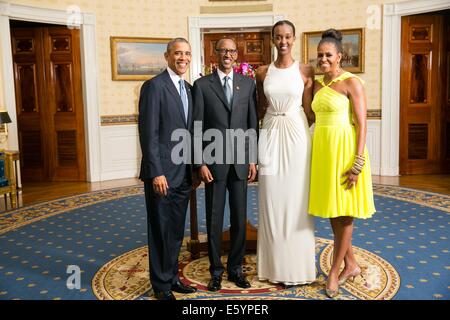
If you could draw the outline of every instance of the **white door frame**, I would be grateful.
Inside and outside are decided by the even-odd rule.
[[[191,82],[195,81],[199,76],[202,71],[202,58],[203,46],[201,38],[201,28],[237,28],[260,27],[272,27],[274,23],[284,19],[284,15],[278,14],[264,13],[262,14],[223,15],[206,15],[189,17],[189,40],[191,45],[192,57],[190,68],[190,76]]]
[[[87,180],[91,182],[100,180],[100,124],[98,94],[98,69],[96,48],[95,15],[90,13],[76,13],[68,11],[40,8],[13,4],[0,1],[0,38],[2,77],[6,108],[13,122],[9,125],[8,148],[19,150],[14,78],[10,30],[10,19],[42,23],[46,23],[78,27],[80,28],[81,64],[82,72],[82,82],[84,113]]]
[[[442,10],[450,9],[450,2],[447,0],[413,0],[397,3],[384,5],[383,22],[383,41],[382,68],[382,126],[381,145],[383,146],[381,157],[381,175],[391,176],[395,176],[399,175],[399,150],[400,142],[399,138],[400,124],[400,76],[401,42],[401,17],[404,16],[424,13]]]

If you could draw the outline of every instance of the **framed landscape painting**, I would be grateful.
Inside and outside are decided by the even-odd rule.
[[[342,68],[353,73],[360,73],[364,72],[364,45],[365,41],[364,28],[359,28],[355,29],[350,29],[340,30],[343,37],[342,42],[344,54],[341,61]],[[304,64],[309,64],[315,68],[316,74],[321,74],[317,64],[317,46],[321,39],[322,30],[317,32],[307,32],[303,33],[303,55],[302,59]]]
[[[172,39],[168,38],[143,38],[121,37],[110,37],[111,47],[112,80],[147,80],[160,73],[168,66],[164,57],[164,53],[166,50],[167,43]]]

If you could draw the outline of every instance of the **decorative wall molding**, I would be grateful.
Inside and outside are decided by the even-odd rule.
[[[124,125],[137,124],[138,122],[138,114],[132,114],[128,115],[107,115],[101,116],[101,125],[103,126],[116,125]]]
[[[140,166],[141,154],[137,124],[129,125],[116,125],[104,126],[101,128],[102,162],[102,166],[101,180],[105,180],[138,177]],[[381,125],[381,120],[367,120],[367,147],[369,152],[372,174],[376,175],[380,175],[380,165],[381,143],[380,139]]]
[[[13,122],[9,125],[8,148],[19,150],[17,122],[13,65],[9,20],[11,19],[80,27],[81,58],[83,97],[85,124],[87,167],[87,179],[92,182],[100,180],[101,165],[100,156],[100,124],[98,94],[98,70],[96,46],[97,41],[95,29],[95,15],[90,13],[82,13],[76,14],[60,10],[33,7],[0,2],[0,41],[3,88],[5,99],[6,108]]]
[[[404,16],[436,11],[441,10],[450,9],[450,2],[447,0],[413,0],[391,4],[385,4],[383,7],[383,22],[382,84],[382,107],[381,144],[383,147],[381,155],[381,175],[394,176],[399,175],[399,148],[400,142],[399,138],[400,122],[400,75],[401,37],[401,17]]]
[[[101,125],[103,126],[120,125],[124,125],[137,124],[138,122],[138,114],[129,114],[125,115],[105,115],[101,116]],[[367,112],[367,118],[370,119],[381,119],[381,109],[368,109]]]
[[[200,6],[200,14],[214,14],[237,13],[244,13],[267,12],[273,12],[273,4],[263,4],[261,5],[243,5],[235,6],[237,5],[229,6]]]
[[[367,112],[367,118],[370,119],[381,119],[381,113],[382,115],[381,109],[368,109]]]

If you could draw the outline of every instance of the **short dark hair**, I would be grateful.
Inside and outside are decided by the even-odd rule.
[[[174,45],[174,44],[178,42],[182,42],[186,43],[190,45],[190,44],[187,39],[180,37],[176,37],[178,38],[175,38],[169,41],[167,44],[166,52],[170,52],[170,50]]]
[[[295,37],[295,27],[293,23],[287,20],[280,20],[273,25],[272,30],[272,39],[274,36],[274,31],[277,26],[284,25],[289,25],[293,30],[293,34]]]
[[[228,40],[232,41],[235,45],[236,47],[236,43],[233,39],[229,38],[222,38],[218,40],[215,44],[215,48],[213,48],[217,51],[218,50],[218,46],[220,42],[224,40]]]
[[[335,29],[328,29],[322,33],[322,38],[319,43],[318,46],[319,46],[323,43],[333,43],[339,53],[343,53],[342,38],[342,33],[339,31]]]

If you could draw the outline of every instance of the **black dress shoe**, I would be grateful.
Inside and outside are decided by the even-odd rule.
[[[251,287],[250,282],[246,280],[245,276],[241,274],[239,275],[230,275],[228,276],[228,280],[235,283],[238,287],[246,289]]]
[[[215,276],[214,277],[213,276],[209,282],[207,287],[209,291],[217,291],[221,289],[221,284],[222,278],[223,277]]]
[[[171,291],[157,291],[153,293],[155,294],[154,295],[157,300],[177,300]]]
[[[187,294],[196,292],[197,290],[196,288],[186,285],[185,285],[179,281],[172,285],[171,290],[176,292],[178,293]]]

